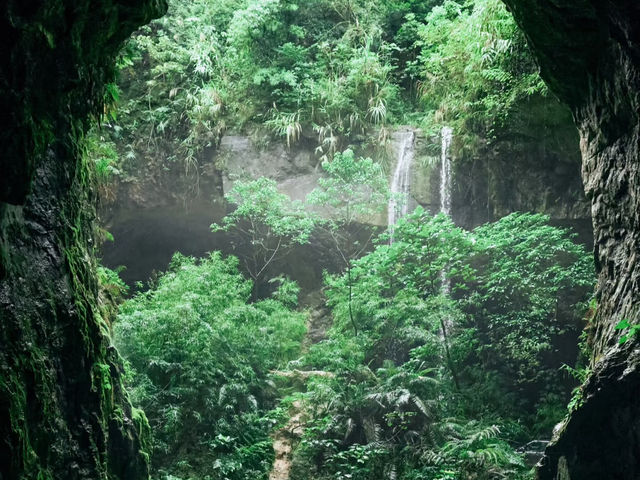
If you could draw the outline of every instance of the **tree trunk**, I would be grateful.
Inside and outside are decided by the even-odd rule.
[[[351,323],[354,330],[354,336],[358,337],[358,327],[354,317],[352,305],[353,293],[353,285],[351,273],[351,262],[349,261],[347,265],[348,281],[348,310]]]

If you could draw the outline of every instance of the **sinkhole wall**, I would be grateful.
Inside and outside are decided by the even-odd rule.
[[[3,150],[0,159],[0,441],[0,479],[111,479],[144,480],[148,478],[148,462],[145,446],[146,421],[142,413],[132,408],[122,387],[121,360],[109,340],[108,309],[99,303],[94,252],[97,239],[94,224],[96,214],[91,169],[82,161],[82,138],[90,117],[101,114],[104,84],[112,79],[112,67],[121,44],[134,29],[165,12],[166,4],[160,0],[50,0],[43,2],[5,1],[0,16],[3,43],[0,54],[0,140]]]
[[[640,130],[640,4],[633,0],[504,0],[528,38],[528,42],[539,64],[542,77],[562,102],[569,106],[579,130],[584,188],[591,205],[594,233],[594,254],[598,279],[597,298],[598,306],[592,327],[593,333],[592,373],[583,386],[580,405],[565,423],[549,447],[538,471],[539,480],[569,479],[578,480],[612,479],[627,480],[640,478],[640,404],[637,400],[640,394],[640,343],[637,336],[622,345],[617,342],[621,333],[614,328],[623,318],[636,325],[640,319]]]

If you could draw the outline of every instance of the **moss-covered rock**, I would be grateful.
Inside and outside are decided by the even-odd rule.
[[[90,168],[81,160],[82,136],[91,115],[99,115],[102,105],[104,84],[112,78],[112,64],[122,41],[133,29],[165,10],[162,0],[62,0],[36,1],[8,0],[0,16],[0,25],[5,39],[0,54],[0,142],[4,149],[0,161],[0,366],[0,479],[143,479],[148,477],[148,464],[130,406],[122,389],[120,361],[106,333],[108,319],[101,317],[93,253],[96,237],[94,229],[95,205]]]

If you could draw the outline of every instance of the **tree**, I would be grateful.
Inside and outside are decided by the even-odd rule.
[[[575,338],[582,327],[581,319],[585,311],[595,282],[593,261],[582,245],[576,243],[569,231],[549,225],[549,217],[541,214],[514,213],[494,223],[484,225],[474,230],[476,258],[477,281],[469,298],[469,308],[480,335],[487,335],[486,346],[483,350],[484,360],[523,387],[527,385],[543,385],[549,382],[549,378],[558,375],[557,365],[549,365],[545,360],[554,349],[559,339],[568,335]],[[575,362],[575,351],[566,358],[567,363]]]
[[[212,231],[225,231],[232,232],[234,236],[233,240],[237,255],[241,258],[243,265],[254,283],[253,298],[257,298],[257,294],[271,265],[295,246],[307,243],[315,225],[314,219],[308,215],[300,202],[294,202],[285,194],[279,192],[275,181],[264,177],[251,181],[237,181],[231,190],[225,197],[227,201],[235,205],[235,210],[223,218],[220,224],[211,224]]]
[[[273,298],[248,304],[252,285],[238,272],[238,260],[233,257],[223,258],[218,251],[199,261],[176,253],[167,272],[160,276],[155,287],[134,297],[123,304],[114,328],[115,342],[129,364],[129,385],[132,402],[146,411],[154,435],[153,450],[153,466],[177,477],[244,480],[247,474],[263,477],[273,461],[269,436],[270,423],[262,418],[273,405],[275,400],[268,379],[269,372],[297,355],[305,329],[305,315],[294,311],[297,294],[290,282],[284,282]]]
[[[454,293],[463,291],[466,283],[473,278],[473,271],[468,262],[473,250],[472,243],[467,232],[458,227],[445,215],[431,216],[419,206],[415,211],[400,220],[394,227],[394,243],[388,244],[388,234],[381,236],[374,251],[354,262],[351,277],[329,278],[328,299],[334,310],[338,328],[347,308],[363,329],[368,343],[367,359],[375,365],[386,359],[405,362],[412,348],[427,342],[444,357],[455,384],[459,383],[456,363],[450,350],[453,336],[451,331],[464,315],[459,304],[443,292],[443,282],[451,282]]]
[[[371,245],[371,241],[375,233],[374,223],[377,217],[383,214],[391,193],[389,188],[387,179],[380,166],[370,158],[356,158],[351,149],[335,155],[332,161],[324,161],[322,165],[328,177],[318,179],[318,187],[307,196],[307,204],[321,215],[316,223],[331,237],[334,250],[347,273],[349,296],[349,315],[355,335],[358,335],[358,327],[351,308],[352,286],[351,276],[352,262],[361,256]]]

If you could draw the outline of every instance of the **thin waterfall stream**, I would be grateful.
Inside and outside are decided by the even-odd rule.
[[[441,131],[441,154],[440,177],[440,205],[439,212],[451,217],[451,187],[452,183],[451,170],[451,162],[450,149],[453,136],[453,132],[450,127],[444,126]],[[441,335],[445,351],[446,360],[451,372],[456,388],[459,389],[459,383],[452,360],[449,348],[449,343],[448,336],[452,326],[452,322],[450,318],[444,316],[440,318],[441,328]],[[450,295],[451,285],[450,281],[447,277],[447,270],[445,266],[440,272],[441,288],[442,294],[447,297]]]
[[[439,211],[449,216],[451,215],[451,160],[449,152],[453,136],[452,128],[444,126],[441,131],[441,159],[440,182],[440,207]]]
[[[440,177],[440,205],[439,212],[451,217],[451,186],[452,185],[450,149],[453,136],[453,130],[446,126],[441,129],[441,154]],[[446,274],[446,270],[443,269],[441,273],[441,282],[443,294],[448,295],[450,292],[450,282],[447,278]]]
[[[398,153],[398,158],[391,185],[391,195],[388,205],[388,226],[393,227],[397,221],[408,213],[408,202],[410,190],[410,171],[415,155],[414,143],[415,139],[415,130],[409,130],[402,133]]]

